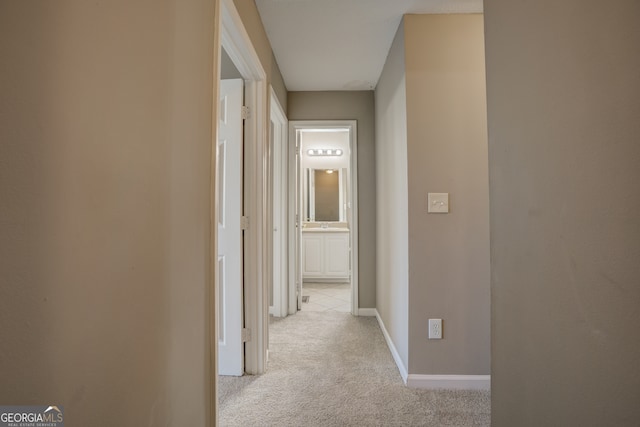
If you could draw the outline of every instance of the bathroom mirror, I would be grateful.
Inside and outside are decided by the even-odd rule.
[[[346,217],[346,169],[322,169],[304,168],[303,184],[304,220],[310,222],[344,222]]]

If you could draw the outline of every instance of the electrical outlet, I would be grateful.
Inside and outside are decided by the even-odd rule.
[[[442,339],[442,319],[429,319],[429,334],[428,338],[431,339]]]

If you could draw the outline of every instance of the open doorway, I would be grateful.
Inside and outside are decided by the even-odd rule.
[[[291,259],[296,259],[291,272],[290,289],[290,311],[342,311],[358,315],[358,242],[356,121],[291,121],[290,126],[290,145],[297,147],[290,157],[291,192],[297,196],[290,202],[290,246],[292,250]]]
[[[267,122],[267,93],[266,74],[253,47],[232,0],[223,0],[220,5],[221,43],[221,77],[238,77],[240,97],[244,96],[244,102],[232,103],[224,88],[229,81],[220,79],[221,92],[218,134],[216,196],[218,231],[221,224],[232,228],[231,235],[240,235],[241,249],[228,256],[235,258],[222,260],[221,242],[217,241],[216,300],[217,308],[216,349],[219,364],[214,368],[216,373],[231,372],[231,375],[256,374],[264,372],[266,361],[268,335],[267,324],[268,308],[267,293],[264,288],[266,243],[265,218],[265,202],[267,191],[265,159],[266,154],[264,129]],[[233,125],[234,132],[239,132],[242,143],[241,160],[228,164],[228,135],[222,133],[223,123],[233,116],[240,116],[240,125]],[[231,340],[239,345],[233,344],[233,354],[224,359],[220,352]],[[240,269],[239,278],[229,281],[231,275],[230,268],[237,263]],[[240,207],[228,212],[233,217],[225,217],[224,208],[231,202]],[[225,360],[236,363],[231,370],[221,366]]]

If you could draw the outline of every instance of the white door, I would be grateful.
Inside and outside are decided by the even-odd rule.
[[[243,126],[242,122],[243,84],[242,79],[220,80],[220,119],[218,139],[218,184],[219,200],[218,211],[219,215],[218,232],[218,263],[219,285],[216,301],[218,305],[218,374],[240,376],[244,374],[244,347],[242,339],[243,317],[243,261],[241,217],[242,213],[242,204]]]
[[[324,257],[325,255],[323,250],[324,240],[322,233],[307,233],[302,235],[302,270],[303,280],[305,276],[314,277],[321,277],[324,272]]]
[[[326,277],[335,278],[349,278],[349,233],[329,233],[324,236],[324,273]]]

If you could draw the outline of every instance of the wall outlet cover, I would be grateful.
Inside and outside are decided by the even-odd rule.
[[[442,319],[429,319],[428,324],[429,322],[429,334],[428,338],[431,339],[442,339]]]

